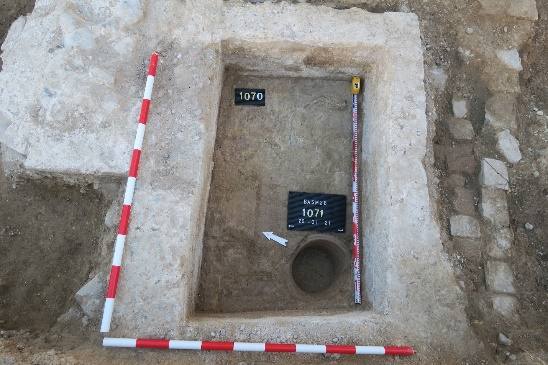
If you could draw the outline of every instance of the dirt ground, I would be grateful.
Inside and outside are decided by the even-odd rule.
[[[209,312],[240,312],[264,310],[302,310],[349,308],[353,307],[353,291],[350,264],[333,278],[332,289],[322,293],[307,294],[296,287],[291,274],[292,259],[303,244],[315,232],[287,230],[287,209],[288,191],[351,195],[351,96],[348,82],[316,79],[264,78],[242,76],[227,70],[223,88],[214,159],[214,168],[207,211],[203,259],[197,310]],[[267,90],[265,107],[234,105],[234,87],[263,88]],[[323,235],[341,243],[350,257],[352,244],[350,228],[352,206],[348,200],[346,212],[346,233],[329,232]],[[325,257],[318,253],[306,261],[307,269],[318,272],[317,267],[326,264]],[[262,236],[264,231],[271,231],[289,240],[286,248]],[[320,280],[321,276],[316,276],[313,281]]]
[[[0,254],[0,324],[3,329],[17,329],[22,328],[40,331],[46,330],[52,326],[60,315],[66,312],[72,302],[73,295],[88,278],[88,274],[97,263],[99,233],[103,224],[103,218],[106,208],[100,195],[90,187],[67,186],[53,181],[15,180],[6,178],[3,172],[0,176]]]
[[[439,221],[445,235],[444,245],[468,299],[467,315],[470,322],[486,350],[484,363],[546,364],[548,359],[535,356],[548,350],[548,188],[547,169],[542,163],[540,152],[547,148],[546,119],[539,118],[535,109],[547,110],[548,101],[548,1],[537,0],[539,19],[534,25],[532,35],[520,50],[524,70],[520,74],[521,93],[518,102],[518,139],[525,162],[511,169],[511,191],[508,196],[512,230],[515,236],[510,264],[514,273],[519,304],[517,321],[509,321],[489,313],[485,309],[488,294],[482,289],[484,280],[480,251],[467,252],[448,237],[448,219],[454,206],[455,199],[446,162],[447,157],[472,156],[466,177],[466,188],[479,192],[478,167],[474,157],[492,147],[487,147],[489,136],[480,135],[474,142],[453,147],[443,122],[451,113],[450,99],[453,93],[470,95],[471,104],[470,117],[476,132],[481,132],[484,116],[484,106],[489,94],[479,70],[472,65],[463,64],[459,57],[457,34],[463,24],[492,24],[478,12],[478,2],[473,0],[356,0],[348,1],[310,0],[314,4],[322,4],[338,8],[359,7],[375,12],[408,10],[416,13],[420,20],[424,49],[429,120],[435,124],[434,146],[435,176],[439,181],[432,194],[437,197]],[[111,351],[98,348],[99,338],[96,324],[81,325],[81,317],[67,325],[60,325],[56,318],[71,308],[74,293],[87,279],[92,268],[105,212],[105,202],[93,189],[62,185],[52,181],[12,181],[0,176],[0,338],[0,360],[7,364],[18,363],[49,364],[66,362],[88,364],[99,363],[207,363],[240,364],[296,363],[296,358],[282,355],[203,354],[195,355],[132,351]],[[0,2],[0,40],[4,38],[7,28],[16,17],[31,10],[34,2],[21,0]],[[347,358],[304,356],[299,358],[299,363],[354,364],[360,360]],[[436,76],[430,73],[431,69],[442,69],[447,77],[444,88],[438,89]],[[515,26],[504,19],[493,25],[495,37],[503,38],[500,28]],[[512,339],[512,346],[501,346],[497,341],[498,332],[503,332]],[[251,244],[274,245],[257,239],[257,233],[263,228],[253,226]],[[375,360],[370,363],[417,363],[418,360]],[[424,355],[422,363],[442,363]],[[524,224],[531,223],[536,229],[526,230]],[[247,310],[266,310],[253,305]],[[275,265],[266,264],[271,273]],[[340,115],[348,115],[346,108]],[[449,357],[444,363],[453,363]]]

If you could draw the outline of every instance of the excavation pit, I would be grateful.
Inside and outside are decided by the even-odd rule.
[[[200,283],[196,310],[201,312],[222,313],[292,310],[347,309],[353,306],[353,286],[350,254],[352,245],[351,228],[351,149],[352,129],[350,79],[339,77],[291,77],[287,75],[263,76],[258,72],[233,65],[225,67],[213,161],[213,169],[206,215]],[[335,231],[319,236],[313,231],[295,231],[288,228],[288,195],[290,191],[336,194],[346,197],[346,209],[342,209],[346,222],[345,232]],[[265,90],[264,106],[237,104],[240,89]],[[274,232],[288,240],[287,248],[268,240],[262,232]]]
[[[154,48],[161,54],[141,159],[109,337],[123,337],[328,343],[336,338],[349,343],[382,344],[420,343],[422,354],[432,350],[441,355],[458,348],[469,353],[474,344],[464,309],[466,305],[442,247],[436,219],[436,179],[427,180],[432,160],[429,144],[435,125],[427,125],[421,38],[418,17],[410,13],[371,14],[357,8],[342,10],[287,2],[252,4],[239,1],[207,2],[170,1],[160,6],[146,6],[146,20],[118,10],[105,19],[101,1],[94,5],[54,6],[43,0],[29,17],[19,19],[2,46],[5,67],[0,75],[4,88],[0,88],[2,160],[32,173],[88,180],[127,176],[144,84],[143,63]],[[352,74],[362,75],[364,90],[360,97],[361,169],[362,287],[368,310],[352,305],[350,261],[329,288],[316,294],[304,293],[294,282],[290,263],[294,253],[308,237],[287,231],[288,247],[284,248],[258,235],[265,225],[282,236],[287,190],[334,193],[349,196],[348,189],[346,157],[340,159],[341,173],[328,188],[325,180],[313,187],[323,171],[315,170],[310,174],[281,172],[284,183],[292,176],[300,186],[284,186],[276,181],[247,184],[226,183],[244,192],[236,195],[239,202],[271,210],[257,214],[232,203],[232,228],[215,234],[207,222],[216,217],[208,202],[215,191],[215,142],[228,119],[221,106],[227,97],[221,95],[231,68],[239,76],[279,82],[346,83]],[[222,270],[203,270],[218,273],[220,280],[232,275],[231,293],[221,286],[204,292],[222,299],[207,309],[201,302],[200,266],[212,257],[208,240],[232,239],[210,263],[224,265]],[[260,145],[272,153],[266,163],[286,168],[274,152],[288,141],[277,141],[278,131],[262,131],[244,123],[235,135],[249,143],[247,131],[272,132]],[[254,301],[257,293],[249,290],[250,276],[234,274],[246,268],[257,268],[251,287],[265,291]],[[99,18],[98,36],[74,38]],[[243,144],[231,154],[236,160],[251,156],[240,153],[254,150]],[[345,233],[333,234],[349,252],[348,220]],[[250,115],[273,104],[268,83],[266,106],[246,110]],[[275,357],[243,357],[233,361],[274,361]],[[296,97],[288,111],[279,108],[276,113],[294,117]],[[101,256],[101,271],[108,275],[110,260]],[[332,151],[350,153],[347,141]],[[258,196],[244,191],[267,186]],[[429,333],[452,334],[448,344],[447,336],[425,337]],[[46,70],[38,77],[31,77],[30,70]],[[248,265],[239,265],[245,252]],[[225,356],[211,361],[230,362]],[[274,205],[264,204],[270,194]],[[260,118],[252,117],[247,122],[261,122]],[[330,150],[325,142],[318,151]],[[260,249],[271,246],[266,256]],[[317,102],[319,109],[331,104]],[[262,87],[258,83],[242,87]],[[328,142],[337,141],[329,134]]]
[[[296,252],[291,264],[291,272],[293,280],[299,289],[308,294],[320,294],[325,292],[332,288],[336,282],[340,280],[340,274],[348,264],[350,257],[343,244],[334,240],[328,236],[312,236],[309,240],[302,245]],[[339,284],[344,285],[345,283]]]
[[[25,39],[14,32],[3,55],[10,65],[15,57],[31,62],[32,69],[51,70],[28,84],[28,73],[6,67],[0,75],[6,84],[1,97],[9,124],[2,136],[2,145],[19,153],[11,155],[26,170],[56,175],[95,178],[127,175],[144,83],[140,64],[155,46],[161,55],[143,147],[110,335],[117,337],[210,338],[221,330],[230,338],[258,341],[279,339],[329,342],[335,333],[357,343],[413,342],[425,333],[466,332],[463,298],[444,255],[427,180],[430,163],[427,142],[433,127],[426,120],[422,48],[417,16],[409,13],[370,14],[359,9],[339,10],[285,2],[256,5],[227,1],[216,7],[192,2],[158,10],[158,15],[181,11],[176,17],[185,28],[171,33],[163,27],[151,27],[151,43],[114,55],[91,59],[88,50],[59,49],[57,36],[44,42],[44,49],[29,58],[25,47],[18,52],[14,42]],[[360,95],[361,187],[362,292],[368,306],[352,305],[351,262],[344,266],[336,282],[316,295],[303,292],[293,281],[291,266],[294,251],[313,233],[287,232],[288,247],[261,238],[262,229],[284,235],[287,191],[324,192],[350,196],[350,130],[321,128],[326,141],[318,145],[318,151],[349,154],[327,158],[329,175],[312,163],[313,153],[302,164],[311,174],[287,170],[286,161],[296,161],[279,156],[277,146],[289,146],[288,140],[278,140],[287,130],[277,131],[273,123],[262,130],[251,124],[265,122],[256,116],[241,120],[241,128],[230,127],[230,114],[223,111],[224,101],[234,97],[228,69],[233,77],[258,78],[255,84],[240,83],[239,87],[266,88],[266,107],[246,107],[249,116],[277,104],[270,83],[261,87],[259,80],[284,83],[289,107],[275,109],[280,121],[289,122],[303,97],[318,96],[320,87],[304,92],[304,82],[331,85],[328,97],[347,96],[350,75],[361,75],[364,93]],[[238,188],[237,194],[219,196],[221,218],[227,211],[222,204],[232,207],[231,228],[215,232],[209,223],[215,215],[209,203],[216,192],[216,140],[228,126],[235,131],[232,137],[233,152],[230,156],[244,169],[226,172],[250,174],[241,159],[254,159],[245,143],[258,142],[249,133],[271,133],[260,145],[270,155],[262,161],[281,172],[268,181],[242,179],[243,185],[226,180],[226,185]],[[338,127],[350,128],[350,109],[329,110],[330,100],[302,109],[335,114],[320,122],[324,127],[335,121]],[[229,286],[202,288],[203,276],[209,272],[233,281]],[[18,27],[31,41],[44,31],[36,31],[40,17]],[[330,233],[350,252],[348,213],[345,233]],[[48,16],[51,33],[57,32],[62,6]],[[213,255],[208,240],[230,240]],[[81,67],[66,67],[68,61],[100,67],[82,73]],[[73,105],[80,105],[79,111],[93,120],[74,119]],[[34,111],[48,110],[38,124]],[[55,49],[47,63],[41,62],[48,49]],[[217,258],[208,262],[223,269],[207,268],[208,256]],[[127,47],[122,37],[115,49]],[[293,89],[300,90],[292,101],[289,96]],[[111,38],[107,36],[95,39],[98,44]],[[349,139],[337,142],[336,133]],[[96,75],[116,75],[113,80]],[[247,207],[265,209],[256,213]],[[43,92],[56,89],[57,95]]]

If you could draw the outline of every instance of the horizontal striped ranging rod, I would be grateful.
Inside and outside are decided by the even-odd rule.
[[[407,346],[366,346],[344,345],[327,344],[323,345],[305,344],[275,343],[258,343],[215,341],[189,341],[183,340],[149,339],[111,338],[103,338],[103,346],[108,347],[142,348],[155,349],[186,350],[209,351],[227,351],[250,352],[272,352],[295,353],[343,354],[348,355],[380,355],[403,356],[410,356],[415,354],[414,348]]]
[[[137,130],[129,168],[128,177],[125,191],[117,237],[115,243],[111,270],[109,278],[100,330],[101,333],[109,332],[110,326],[121,267],[122,257],[129,224],[129,220],[135,187],[143,140],[150,107],[152,92],[158,61],[158,55],[155,51],[150,58],[147,79],[138,122]]]

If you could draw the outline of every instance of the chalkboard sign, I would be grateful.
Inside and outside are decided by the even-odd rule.
[[[235,88],[235,105],[240,105],[261,106],[265,106],[265,102],[266,96],[265,89],[259,89],[239,88]]]
[[[289,192],[288,198],[287,221],[287,230],[334,232],[344,233],[346,220],[346,196],[342,195],[315,193],[296,192]]]

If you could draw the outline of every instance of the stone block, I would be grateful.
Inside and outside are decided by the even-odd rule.
[[[494,159],[487,158],[483,158],[481,162],[480,180],[480,184],[483,186],[491,187],[505,190],[509,190],[509,185],[508,172],[506,166],[502,161]]]
[[[485,277],[487,289],[493,292],[500,293],[510,294],[514,294],[515,290],[513,284],[513,279],[514,279],[512,271],[510,267],[506,262],[493,260],[489,260],[486,264],[485,269]]]
[[[451,235],[456,237],[473,238],[480,238],[481,234],[479,222],[474,218],[469,216],[463,215],[455,215],[450,218],[450,227]]]
[[[488,99],[485,106],[485,121],[486,125],[492,128],[497,132],[506,129],[508,129],[513,132],[517,129],[516,116],[516,100],[514,95],[509,93],[497,93]]]
[[[446,83],[448,76],[446,70],[442,67],[433,67],[426,70],[432,82],[432,85],[437,89],[442,91],[445,89]]]
[[[496,228],[494,234],[494,238],[489,243],[487,248],[487,252],[490,257],[498,259],[506,259],[509,255],[509,249],[511,248],[513,240],[513,231],[509,228]]]
[[[458,140],[472,140],[474,137],[474,130],[472,125],[470,121],[465,119],[455,118],[450,118],[447,123],[449,131],[453,139]]]
[[[101,273],[99,273],[78,290],[78,291],[75,295],[75,299],[86,316],[93,319],[99,318],[102,311],[106,281]]]
[[[481,74],[481,78],[490,92],[494,94],[503,93],[510,93],[517,94],[521,92],[519,77],[520,73],[505,66],[499,60],[498,63],[496,58],[494,60],[490,59],[483,65],[483,69]],[[496,57],[494,54],[493,57]]]
[[[499,333],[498,338],[498,342],[502,345],[506,346],[510,346],[512,343],[511,339],[506,336],[505,334],[501,333]]]
[[[487,252],[488,256],[494,259],[506,259],[508,256],[508,252],[505,251],[501,249],[496,245],[495,241],[490,241],[487,246]]]
[[[461,214],[468,215],[472,215],[476,214],[475,203],[475,199],[474,192],[468,189],[460,187],[454,188],[455,194],[453,201],[453,205],[456,211]]]
[[[514,235],[512,230],[509,228],[500,228],[502,229],[497,229],[495,232],[495,241],[497,246],[503,250],[507,250],[511,248],[514,239]]]
[[[512,135],[508,129],[505,129],[497,134],[497,150],[505,157],[507,161],[514,164],[519,162],[522,157],[519,147],[519,143],[516,138]]]
[[[480,212],[484,218],[490,222],[497,229],[503,227],[509,227],[509,217],[506,194],[504,190],[488,187],[482,187],[481,192]]]
[[[491,298],[492,302],[493,310],[499,314],[509,319],[511,319],[516,315],[517,300],[515,297],[508,295],[500,294],[496,294]]]
[[[464,118],[468,116],[468,101],[464,99],[454,97],[452,100],[452,105],[453,113],[456,118]]]
[[[508,50],[497,50],[496,53],[498,59],[502,64],[505,67],[518,72],[524,70],[521,63],[521,59],[517,49],[513,48]]]

